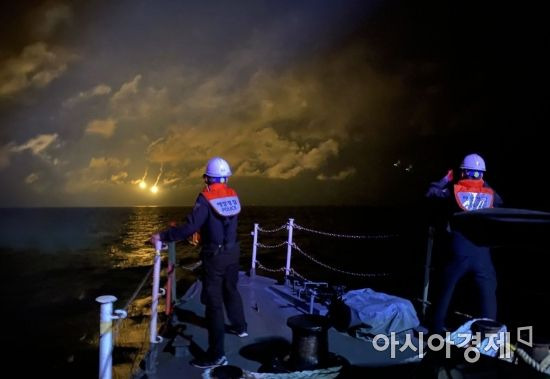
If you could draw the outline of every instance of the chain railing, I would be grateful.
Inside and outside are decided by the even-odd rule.
[[[297,251],[304,256],[315,263],[325,268],[338,273],[358,277],[381,277],[388,276],[388,273],[368,273],[348,271],[328,264],[323,262],[302,250],[297,244],[293,242],[293,229],[296,229],[315,234],[337,238],[366,239],[386,239],[396,237],[396,234],[382,234],[360,235],[342,234],[316,230],[299,225],[294,223],[294,219],[291,218],[287,223],[277,228],[271,229],[263,229],[256,223],[252,232],[253,238],[253,249],[252,256],[251,275],[255,275],[256,266],[259,268],[269,272],[278,272],[282,269],[269,269],[262,265],[257,259],[257,248],[274,249],[282,247],[286,245],[287,249],[286,265],[283,269],[288,282],[288,278],[291,273],[299,277],[305,278],[296,272],[291,266],[291,257],[293,249]],[[259,231],[273,233],[286,228],[288,231],[288,235],[287,240],[277,244],[269,245],[258,242]]]
[[[289,242],[285,241],[275,245],[266,245],[258,242],[256,245],[256,246],[267,249],[272,249],[281,247],[287,245],[288,243]]]
[[[312,229],[297,224],[293,224],[295,229],[301,230],[315,234],[321,235],[338,238],[359,239],[385,239],[394,238],[398,236],[395,234],[381,234],[359,235],[355,235],[341,234],[335,233],[316,230]]]
[[[258,230],[265,233],[274,233],[284,229],[287,229],[288,225],[289,224],[284,224],[279,227],[272,229],[264,229],[258,226]]]
[[[270,268],[263,265],[260,261],[256,261],[256,265],[258,268],[268,272],[276,273],[279,272],[283,272],[285,271],[285,267],[276,268]],[[293,275],[305,281],[309,281],[308,279],[299,273],[294,269],[292,267],[291,271],[292,275]]]
[[[367,273],[353,272],[344,270],[334,267],[322,262],[319,260],[306,253],[295,243],[293,242],[292,247],[301,254],[310,260],[319,265],[330,270],[343,274],[354,276],[363,277],[375,277],[388,276],[388,273]]]
[[[284,267],[276,268],[278,269],[269,268],[261,264],[261,262],[257,261],[256,262],[257,267],[265,271],[270,272],[276,273],[277,272],[281,272],[285,270],[285,268]]]
[[[259,227],[259,224],[254,224],[254,230],[251,234],[254,236],[252,265],[251,275],[255,273],[256,264],[261,269],[266,271],[275,273],[284,271],[286,282],[288,285],[290,274],[306,281],[308,280],[291,267],[291,254],[293,249],[313,262],[327,269],[338,273],[355,277],[373,278],[374,277],[387,277],[392,274],[383,272],[377,273],[367,273],[350,271],[335,267],[321,261],[315,257],[301,249],[293,240],[293,229],[295,229],[314,234],[337,238],[377,240],[393,238],[398,236],[398,234],[376,234],[360,235],[336,233],[316,230],[294,223],[294,219],[290,219],[287,223],[275,229],[264,229]],[[287,246],[286,266],[282,268],[272,269],[266,267],[256,260],[257,252],[257,247],[268,249],[273,249],[282,247]],[[431,264],[431,251],[433,240],[433,231],[430,229],[428,244],[425,270],[424,289],[423,298],[418,300],[422,301],[423,308],[422,313],[425,314],[426,308],[430,303],[428,299],[429,272]],[[279,231],[285,228],[289,231],[287,241],[272,245],[263,244],[258,242],[259,231],[271,233]],[[455,311],[455,313],[469,318],[473,316],[461,312]]]

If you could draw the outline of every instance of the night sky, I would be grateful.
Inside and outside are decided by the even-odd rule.
[[[547,143],[542,136],[548,125],[548,24],[545,11],[539,3],[519,2],[504,6],[502,2],[450,1],[213,1],[124,0],[118,1],[28,1],[0,5],[0,206],[84,206],[191,205],[202,186],[201,176],[208,158],[219,155],[230,161],[234,174],[230,182],[239,192],[245,205],[413,205],[419,202],[429,182],[443,176],[448,168],[457,166],[466,153],[476,152],[485,157],[488,169],[486,177],[510,207],[550,209],[550,202],[542,185],[548,171]],[[154,195],[148,190],[156,182],[160,191]],[[141,190],[137,184],[143,179],[150,187]]]

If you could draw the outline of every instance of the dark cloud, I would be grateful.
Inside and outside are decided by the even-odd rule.
[[[167,1],[75,2],[49,1],[7,6],[13,17],[2,16],[5,43],[0,51],[0,178],[16,177],[3,204],[49,203],[70,204],[187,204],[194,199],[206,159],[219,154],[230,160],[242,195],[257,204],[351,204],[414,203],[421,197],[425,184],[471,150],[485,155],[497,185],[510,166],[534,173],[545,158],[541,156],[540,128],[549,121],[542,90],[548,75],[543,46],[547,28],[535,6],[508,6],[474,2],[398,1],[252,1],[244,3]],[[55,134],[56,147],[42,156],[33,153],[29,144]],[[154,198],[136,187],[147,171],[149,182],[160,176],[160,194]],[[507,196],[519,199],[519,185],[513,185]],[[398,160],[411,170],[397,169],[393,164]]]

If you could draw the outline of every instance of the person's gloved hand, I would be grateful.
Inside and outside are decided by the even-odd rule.
[[[454,175],[453,170],[451,169],[449,169],[447,173],[443,179],[443,180],[447,182],[447,183],[453,181]]]

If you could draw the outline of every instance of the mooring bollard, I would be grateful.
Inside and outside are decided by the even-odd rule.
[[[328,346],[328,335],[329,321],[326,316],[305,314],[289,317],[286,324],[292,329],[292,343],[290,359],[291,368],[295,370],[307,370],[321,368],[327,361],[329,355]]]

